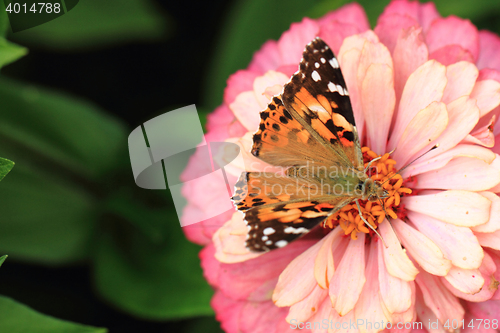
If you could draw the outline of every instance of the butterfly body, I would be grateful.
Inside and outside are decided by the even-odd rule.
[[[347,88],[338,62],[330,48],[320,39],[316,38],[306,46],[299,69],[284,86],[282,95],[273,97],[266,110],[260,113],[261,120],[258,131],[254,134],[251,154],[282,170],[277,172],[243,172],[235,187],[234,202],[238,210],[244,212],[248,230],[246,245],[251,251],[261,252],[283,247],[306,233],[333,214],[354,201],[359,206],[358,200],[376,201],[387,197],[388,193],[381,184],[368,176],[363,157]]]

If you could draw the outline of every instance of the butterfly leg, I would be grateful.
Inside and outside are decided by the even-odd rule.
[[[383,238],[369,222],[363,217],[360,205],[358,201],[358,199],[357,199],[353,201],[355,201],[358,208],[360,219],[372,230],[373,230],[382,241],[385,247],[388,248],[388,247]]]

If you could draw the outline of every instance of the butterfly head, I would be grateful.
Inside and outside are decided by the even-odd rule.
[[[389,197],[388,191],[384,189],[380,182],[374,180],[370,178],[367,178],[360,187],[361,193],[361,199],[370,201],[375,202],[381,199],[384,199]]]

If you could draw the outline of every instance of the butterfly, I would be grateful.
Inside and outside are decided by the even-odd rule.
[[[349,203],[355,201],[361,214],[358,200],[379,201],[389,195],[380,183],[371,179],[366,173],[369,167],[365,168],[359,139],[348,91],[338,62],[329,46],[318,36],[306,46],[298,70],[284,86],[282,94],[274,96],[266,109],[260,113],[260,125],[253,137],[252,154],[282,171],[272,172],[243,172],[235,185],[235,192],[232,199],[237,209],[243,213],[248,229],[246,247],[252,252],[261,252],[283,247],[307,233],[317,225]],[[371,229],[376,231],[364,220]]]

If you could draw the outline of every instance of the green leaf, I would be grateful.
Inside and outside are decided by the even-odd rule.
[[[95,199],[85,190],[58,177],[53,174],[38,169],[36,163],[27,161],[23,163],[18,163],[10,175],[3,180],[0,185],[0,252],[9,253],[14,259],[51,264],[59,264],[84,259],[88,255],[89,241],[93,231],[97,217],[97,212],[95,208]]]
[[[182,231],[174,211],[167,212],[162,211],[150,211],[148,215],[144,215],[142,219],[162,221],[169,230],[167,238],[160,244],[151,243],[148,238],[134,229],[126,230],[121,223],[119,238],[112,238],[109,231],[99,232],[100,238],[94,262],[94,267],[97,289],[106,299],[120,309],[142,318],[157,320],[165,320],[213,314],[209,301],[214,293],[202,276],[198,255],[200,247],[187,241]]]
[[[5,37],[6,34],[9,26],[9,22],[6,10],[5,11],[5,6],[4,1],[0,1],[0,35],[1,37]]]
[[[34,46],[42,48],[71,50],[87,48],[106,47],[132,41],[151,41],[161,39],[167,36],[169,24],[152,1],[136,0],[121,1],[117,0],[81,0],[73,9],[56,19],[36,27],[9,35],[11,39],[17,42],[30,47]]]
[[[21,57],[26,55],[28,53],[28,49],[8,41],[4,38],[0,36],[0,68],[15,61]]]
[[[4,263],[8,256],[9,255],[4,255],[0,257],[0,267],[1,267],[3,263]]]
[[[87,258],[90,239],[99,215],[98,203],[109,186],[106,176],[112,171],[116,173],[117,168],[123,168],[123,152],[126,148],[126,137],[123,125],[106,116],[99,108],[84,102],[42,89],[3,79],[0,83],[0,97],[3,109],[0,115],[0,156],[8,156],[17,162],[16,168],[2,181],[0,195],[0,249],[17,260],[36,261],[40,263],[59,264]]]
[[[24,159],[32,161],[36,158],[68,170],[77,176],[89,179],[96,179],[116,166],[118,155],[126,142],[126,132],[123,124],[108,116],[99,108],[87,102],[73,98],[48,90],[6,79],[0,79],[0,99],[2,103],[2,111],[0,115],[0,138],[3,142],[0,146],[0,152],[7,149],[11,148]],[[22,159],[15,159],[13,155],[2,155],[11,157],[20,163]]]
[[[2,314],[2,318],[0,321],[0,332],[19,333],[26,333],[30,332],[43,333],[106,333],[107,329],[103,328],[99,328],[83,325],[62,320],[46,315],[40,313],[24,305],[4,296],[0,296],[0,313]]]
[[[0,157],[0,181],[11,171],[14,166],[15,163],[12,161]]]

